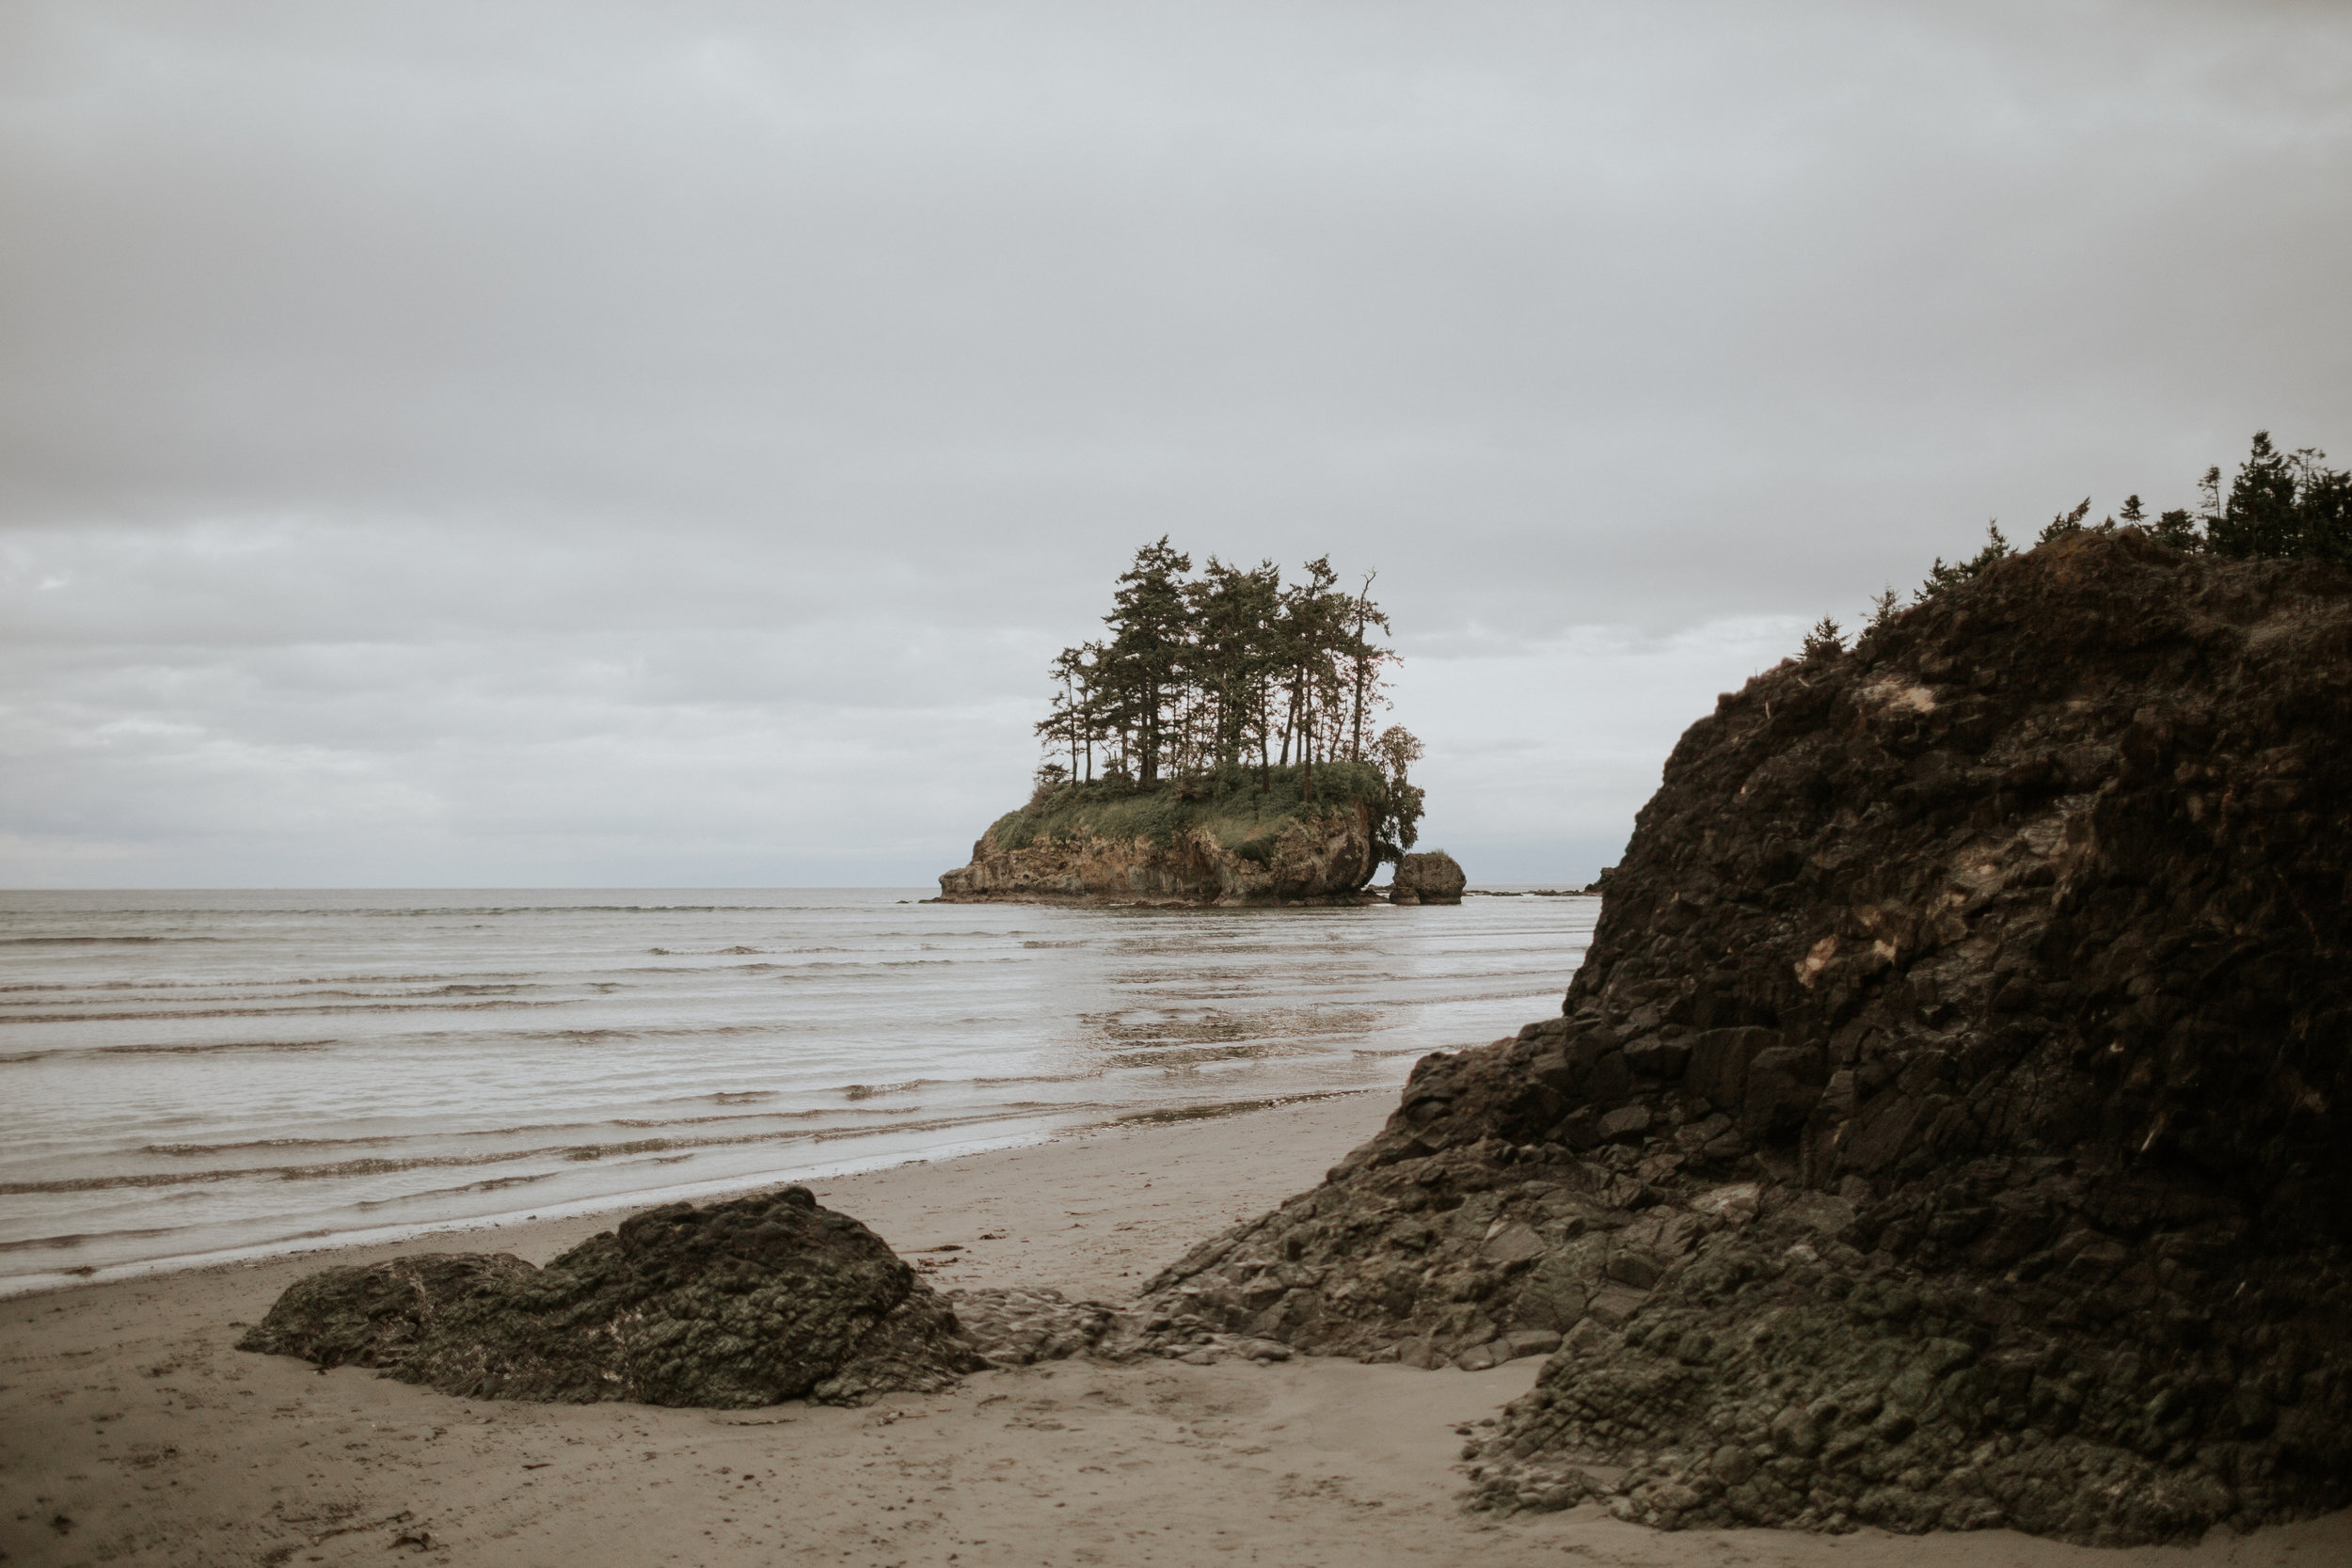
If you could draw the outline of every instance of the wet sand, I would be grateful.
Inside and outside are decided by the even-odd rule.
[[[1308,1358],[1279,1365],[1056,1365],[976,1375],[947,1396],[898,1396],[860,1411],[789,1405],[754,1412],[506,1404],[449,1398],[348,1368],[328,1371],[229,1348],[290,1281],[320,1266],[433,1248],[512,1251],[540,1263],[611,1222],[606,1215],[101,1284],[0,1304],[0,1561],[15,1564],[1355,1564],[1859,1565],[1899,1562],[1906,1568],[2321,1568],[2352,1561],[2352,1513],[2182,1547],[2102,1552],[2001,1532],[1918,1538],[1746,1531],[1662,1534],[1612,1521],[1598,1508],[1505,1522],[1459,1511],[1461,1433],[1533,1383],[1534,1359],[1470,1374]],[[938,1285],[1027,1284],[1104,1298],[1122,1295],[1196,1242],[1306,1187],[1380,1124],[1393,1098],[1380,1093],[1212,1120],[1104,1130],[1040,1147],[837,1179],[817,1190],[929,1269]]]

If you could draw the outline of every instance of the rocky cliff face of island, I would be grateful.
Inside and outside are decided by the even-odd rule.
[[[1118,790],[1100,785],[1065,786],[1000,819],[975,844],[970,863],[940,877],[942,902],[1002,901],[1168,905],[1355,901],[1381,862],[1386,784],[1375,768],[1344,763],[1321,766],[1308,782],[1295,769],[1282,769],[1262,788],[1253,777],[1235,778],[1220,788],[1165,784],[1149,791]]]
[[[1311,1193],[1198,1250],[1149,1288],[1163,1319],[1239,1328],[1309,1349],[1471,1365],[1549,1353],[1537,1386],[1470,1456],[1484,1502],[1541,1509],[1600,1495],[1620,1516],[1663,1525],[2020,1528],[2101,1543],[2172,1539],[2344,1505],[2352,1481],[2352,574],[2310,563],[2233,563],[2173,552],[2132,533],[2082,533],[1999,563],[1839,654],[1769,671],[1686,732],[1637,828],[1562,1015],[1491,1046],[1421,1062],[1389,1127]]]
[[[1141,836],[1120,839],[1098,836],[1008,847],[987,833],[975,845],[971,863],[940,877],[942,901],[989,901],[1244,905],[1353,897],[1374,870],[1373,843],[1364,808],[1359,805],[1327,818],[1287,825],[1259,848],[1263,859],[1220,843],[1211,832],[1193,829],[1166,846]]]

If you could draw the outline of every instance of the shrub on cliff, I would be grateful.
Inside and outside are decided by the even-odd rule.
[[[2282,453],[2266,432],[2258,432],[2225,497],[2218,466],[2209,467],[2201,483],[2204,503],[2201,513],[2174,509],[2149,522],[2137,493],[2127,498],[2118,515],[2106,517],[2093,531],[2112,531],[2120,526],[2137,528],[2169,548],[2237,560],[2314,560],[2352,564],[2352,472],[2328,469],[2324,451],[2309,448]],[[1977,578],[2014,552],[1995,521],[1988,526],[1986,543],[1973,557],[1948,563],[1937,556],[1913,598],[1916,606]],[[2055,516],[2035,540],[2038,547],[2084,530],[2092,502],[2087,498],[2071,510]],[[1805,640],[1802,656],[1810,662],[1842,650],[1826,617]],[[1880,632],[1900,613],[1892,588],[1873,602],[1867,632]]]

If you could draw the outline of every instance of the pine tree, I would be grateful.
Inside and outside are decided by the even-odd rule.
[[[2256,432],[2249,453],[2231,483],[2227,500],[2208,509],[2204,544],[2213,552],[2238,559],[2314,559],[2352,562],[2352,475],[2325,468],[2325,453],[2311,448],[2285,454],[2275,448],[2267,432]],[[2218,495],[2218,469],[2209,474],[2209,497]]]
[[[1342,593],[1327,556],[1307,564],[1305,580],[1288,586],[1271,561],[1245,570],[1210,557],[1196,577],[1189,559],[1163,538],[1142,548],[1118,581],[1106,641],[1063,650],[1049,667],[1057,689],[1047,717],[1035,727],[1072,780],[1093,781],[1097,745],[1107,752],[1104,779],[1149,787],[1169,780],[1182,793],[1255,762],[1261,792],[1270,790],[1274,766],[1289,766],[1295,748],[1302,771],[1302,793],[1312,798],[1314,768],[1343,756],[1362,761],[1366,721],[1388,704],[1383,671],[1396,657],[1370,634],[1390,629],[1387,614],[1370,596],[1371,574],[1355,594]]]
[[[1871,614],[1865,631],[1874,633],[1893,624],[1902,608],[1899,594],[1889,584],[1884,587],[1882,593],[1871,600]]]

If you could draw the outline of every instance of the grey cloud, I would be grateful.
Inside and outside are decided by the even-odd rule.
[[[45,843],[136,844],[111,863],[225,880],[271,817],[306,823],[300,863],[362,880],[353,819],[398,818],[437,865],[492,864],[534,792],[566,803],[532,866],[631,867],[787,863],[740,800],[769,776],[793,844],[852,866],[951,855],[1019,785],[1044,653],[1089,633],[1124,556],[1163,531],[1197,553],[1375,566],[1408,654],[1616,690],[1656,641],[1688,633],[1735,664],[1728,625],[1803,624],[1968,547],[1990,515],[2023,535],[2085,493],[2176,504],[2258,424],[2295,443],[2352,442],[2343,279],[2352,260],[2352,21],[2335,6],[1354,5],[17,6],[0,27],[0,713],[17,781],[0,878],[40,878]],[[1633,774],[1583,780],[1554,755],[1524,793],[1462,776],[1465,827],[1494,846],[1567,842],[1548,820],[1629,818]],[[1503,704],[1472,729],[1401,708],[1398,717],[1500,767],[1527,713]],[[780,739],[696,768],[730,730]],[[1664,722],[1627,710],[1622,733],[1646,746]]]

